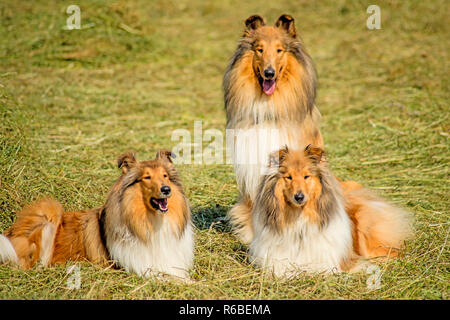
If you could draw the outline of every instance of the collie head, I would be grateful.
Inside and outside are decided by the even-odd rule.
[[[341,189],[337,181],[331,173],[324,158],[324,151],[320,148],[309,145],[303,150],[291,150],[285,147],[271,154],[269,162],[269,170],[263,177],[260,185],[256,202],[256,210],[263,214],[264,223],[275,230],[280,231],[301,218],[311,224],[316,224],[321,228],[325,227],[333,215],[339,211],[339,207],[343,202]]]
[[[122,170],[122,174],[111,190],[104,208],[105,222],[111,221],[106,225],[112,227],[126,225],[131,233],[145,242],[158,227],[164,219],[168,219],[172,225],[173,231],[180,237],[190,220],[190,212],[188,202],[183,191],[181,181],[172,161],[173,154],[169,150],[158,151],[154,160],[146,161],[138,161],[134,153],[129,151],[118,158],[118,167]]]
[[[225,105],[229,122],[236,117],[245,118],[245,108],[251,108],[256,100],[259,105],[263,103],[275,105],[273,112],[264,116],[273,119],[290,117],[290,119],[303,119],[306,111],[312,112],[316,93],[316,73],[311,59],[297,35],[294,20],[290,15],[281,15],[273,26],[268,26],[262,17],[254,15],[246,19],[244,33],[226,71],[223,84],[225,96]],[[256,119],[261,122],[264,119]]]

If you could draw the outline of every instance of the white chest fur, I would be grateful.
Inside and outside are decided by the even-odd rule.
[[[129,232],[126,226],[116,230],[115,239],[120,239],[107,244],[111,258],[116,261],[129,272],[133,272],[141,276],[149,277],[151,274],[164,273],[183,278],[188,278],[188,270],[192,267],[193,261],[194,238],[192,225],[189,222],[181,238],[177,237],[172,228],[168,219],[162,219],[162,223],[156,228],[149,238],[147,242],[142,241]]]
[[[248,194],[254,201],[261,176],[266,170],[269,160],[269,154],[285,146],[295,149],[304,147],[304,140],[298,130],[298,125],[288,125],[281,127],[275,123],[266,122],[247,128],[238,128],[233,130],[234,139],[234,143],[231,150],[234,167],[237,183],[242,193]]]
[[[341,271],[341,264],[351,254],[352,248],[351,223],[342,206],[340,206],[335,214],[331,219],[326,227],[320,229],[318,225],[309,223],[305,218],[301,217],[294,223],[280,233],[277,232],[264,225],[260,214],[256,212],[256,220],[254,223],[255,236],[250,246],[249,254],[250,260],[259,266],[272,271],[278,276],[289,276],[297,274],[299,271],[320,272],[337,272]]]
[[[268,163],[270,153],[286,146],[292,149],[298,149],[306,147],[307,144],[312,143],[311,138],[311,130],[305,130],[306,126],[316,125],[319,122],[320,114],[316,108],[311,115],[307,113],[303,121],[289,118],[289,113],[286,105],[275,105],[273,100],[266,100],[262,101],[251,97],[242,102],[247,106],[239,109],[236,115],[236,119],[243,119],[237,122],[230,121],[227,128],[234,138],[227,141],[233,143],[227,146],[229,152],[231,152],[237,183],[240,189],[241,193],[248,195],[254,201],[261,176],[264,173]],[[306,121],[309,125],[305,125]]]

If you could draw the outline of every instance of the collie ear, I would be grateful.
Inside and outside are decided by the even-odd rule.
[[[320,148],[312,146],[310,143],[305,149],[304,151],[306,156],[310,158],[315,164],[318,164],[323,160],[324,156],[324,150]]]
[[[250,30],[254,30],[266,24],[264,20],[261,16],[257,15],[253,15],[246,19],[245,24],[247,29]]]
[[[287,146],[284,147],[274,152],[272,152],[269,156],[269,167],[279,167],[280,165],[284,160],[288,154],[289,152],[289,150]]]
[[[291,16],[286,14],[282,14],[275,23],[275,25],[276,27],[284,29],[289,35],[295,38],[296,36],[296,31],[294,18]]]
[[[128,172],[130,168],[135,166],[137,163],[138,162],[134,152],[130,151],[121,155],[117,160],[118,168],[121,168],[123,173],[124,173]]]
[[[167,161],[172,164],[173,162],[172,158],[175,159],[176,157],[176,156],[172,151],[165,149],[164,149],[157,152],[155,160],[159,160],[160,159],[164,161]]]

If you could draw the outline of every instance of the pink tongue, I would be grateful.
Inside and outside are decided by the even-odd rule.
[[[276,84],[275,80],[263,80],[263,90],[265,94],[269,95],[273,94],[273,93],[275,89]]]
[[[157,202],[159,203],[161,209],[164,210],[168,209],[167,208],[167,200],[165,199],[163,199]]]

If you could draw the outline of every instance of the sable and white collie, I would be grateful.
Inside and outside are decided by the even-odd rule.
[[[250,243],[252,236],[250,230],[246,228],[251,217],[252,204],[256,197],[260,178],[267,164],[268,154],[286,145],[297,150],[311,144],[323,147],[323,142],[319,127],[320,113],[315,105],[316,87],[316,73],[311,59],[297,35],[293,17],[286,15],[280,16],[273,26],[267,26],[263,18],[255,14],[245,21],[246,28],[243,35],[225,73],[223,82],[225,106],[227,117],[227,131],[234,133],[231,150],[237,182],[240,190],[240,201],[228,212],[237,235],[244,243]]]
[[[100,208],[87,211],[64,212],[61,204],[51,199],[42,200],[28,206],[18,213],[16,221],[0,238],[0,263],[10,261],[23,268],[29,268],[39,262],[45,266],[61,263],[71,260],[87,260],[96,263],[105,264],[111,260],[128,271],[143,276],[160,273],[186,278],[193,263],[194,238],[189,205],[183,191],[180,179],[173,165],[170,151],[159,151],[155,160],[139,162],[131,151],[122,155],[118,158],[118,167],[122,169],[122,174],[110,190],[105,205]]]
[[[405,240],[411,236],[411,217],[409,213],[391,205],[354,181],[340,183],[329,170],[321,148],[307,146],[304,150],[294,151],[286,147],[271,155],[269,166],[260,184],[254,206],[252,226],[254,236],[249,249],[250,260],[257,265],[272,271],[278,276],[291,276],[300,271],[325,272],[355,271],[358,269],[357,258],[393,257],[397,256]]]

